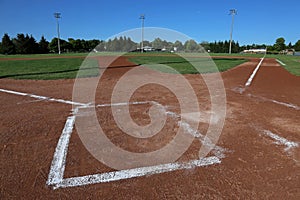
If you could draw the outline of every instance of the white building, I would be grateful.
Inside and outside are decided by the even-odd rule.
[[[245,50],[241,53],[252,54],[265,54],[267,51],[267,49],[248,49],[250,50]]]

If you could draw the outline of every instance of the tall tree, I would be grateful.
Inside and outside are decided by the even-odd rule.
[[[58,40],[57,38],[53,38],[49,44],[48,47],[50,52],[54,52],[57,53],[58,51]],[[62,39],[60,39],[60,43],[61,51],[64,52],[69,52],[71,48],[71,47],[70,43]]]
[[[38,44],[39,53],[44,54],[49,53],[49,47],[48,49],[49,42],[43,37],[45,36],[42,36]]]
[[[98,44],[99,45],[100,44],[100,40],[95,39],[87,41],[88,42],[89,50],[90,51],[96,48]]]
[[[156,49],[162,49],[163,47],[163,41],[159,38],[155,38],[153,42],[152,40],[152,47]]]
[[[125,51],[127,52],[134,51],[132,50],[136,49],[137,45],[137,43],[133,42],[130,37],[126,38],[125,37],[125,42],[126,40],[125,45]],[[150,44],[149,45],[150,47]]]
[[[300,40],[299,40],[295,43],[294,48],[296,51],[300,51]]]
[[[274,45],[274,49],[278,51],[280,51],[285,50],[286,46],[285,43],[285,39],[282,37],[276,39],[276,43]]]
[[[193,39],[186,41],[184,45],[185,49],[185,51],[190,52],[195,52],[199,50],[199,47],[195,40],[191,40]]]
[[[8,35],[9,34],[4,34],[4,36],[2,38],[0,53],[5,54],[14,54],[15,52],[15,47],[12,41]]]
[[[184,50],[184,46],[183,46],[182,42],[177,40],[176,42],[175,40],[174,47],[175,47],[177,51],[183,51]]]
[[[29,38],[28,34],[25,38],[25,36],[22,32],[22,34],[17,34],[17,38],[15,38],[14,37],[13,42],[16,48],[16,53],[19,54],[25,54],[27,50],[26,49],[26,42]]]
[[[26,42],[26,52],[24,53],[30,54],[34,54],[39,52],[39,48],[38,44],[33,36],[31,34],[30,38],[28,35],[28,38]]]

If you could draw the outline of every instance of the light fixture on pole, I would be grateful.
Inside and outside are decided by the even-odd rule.
[[[145,15],[143,14],[141,14],[139,19],[141,19],[142,23],[141,28],[142,26],[141,31],[141,52],[143,52],[144,44],[143,46],[144,38],[144,25]]]
[[[230,10],[230,14],[232,17],[232,22],[231,27],[230,38],[229,53],[230,54],[231,54],[232,48],[232,39],[233,31],[234,21],[234,17],[237,13],[237,10],[236,9],[232,9]]]
[[[61,19],[61,13],[54,13],[54,17],[56,18],[57,24],[57,28],[58,42],[58,53],[61,54],[60,45],[60,38],[59,25],[59,21],[58,21],[60,17]]]

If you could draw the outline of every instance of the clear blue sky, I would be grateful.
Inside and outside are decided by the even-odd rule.
[[[70,37],[84,39],[101,39],[105,40],[109,37],[118,33],[126,30],[140,27],[139,14],[144,13],[146,17],[145,24],[146,27],[159,27],[171,29],[181,32],[191,37],[199,42],[204,41],[225,40],[229,40],[231,19],[229,15],[229,11],[232,7],[238,10],[238,14],[235,19],[233,39],[238,41],[242,44],[250,44],[254,43],[261,44],[273,44],[278,37],[284,37],[287,43],[292,42],[293,44],[300,39],[300,20],[299,16],[300,6],[299,0],[188,0],[88,0],[84,1],[68,0],[0,0],[0,34],[2,38],[4,33],[8,33],[11,37],[15,37],[17,33],[25,33],[32,34],[38,41],[43,34],[48,41],[56,36],[56,23],[53,12],[62,12],[62,19],[60,20],[61,32],[61,38],[66,39]]]

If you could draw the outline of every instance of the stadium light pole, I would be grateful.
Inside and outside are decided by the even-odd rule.
[[[236,9],[232,9],[230,10],[230,14],[232,17],[232,22],[231,27],[230,38],[229,53],[230,55],[232,51],[232,39],[233,31],[234,21],[234,17],[237,13],[237,10]]]
[[[58,53],[61,54],[60,45],[60,38],[59,25],[59,21],[58,21],[61,17],[61,13],[54,13],[54,18],[55,16],[57,24],[57,28],[58,42]]]
[[[143,53],[144,44],[143,46],[144,38],[144,24],[145,16],[146,15],[142,14],[141,13],[140,18],[142,22],[140,23],[142,23],[141,26],[141,53]]]

